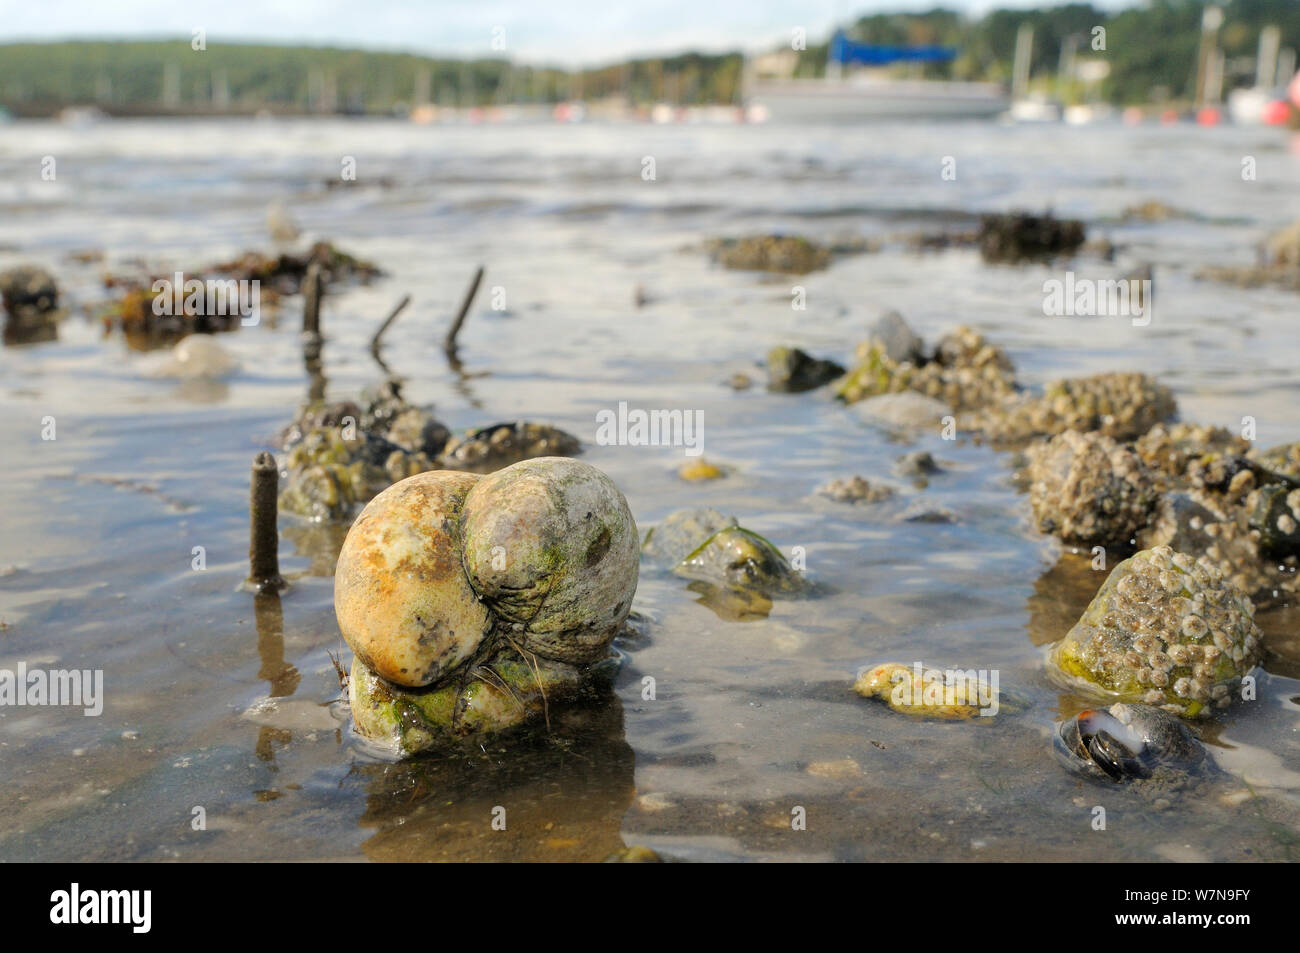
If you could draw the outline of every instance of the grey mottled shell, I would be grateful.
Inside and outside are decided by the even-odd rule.
[[[466,496],[463,518],[464,564],[472,586],[504,624],[503,633],[522,640],[522,647],[546,658],[573,663],[592,662],[603,654],[628,614],[638,580],[638,533],[626,501],[611,479],[587,463],[564,457],[544,457],[521,462],[483,477]]]

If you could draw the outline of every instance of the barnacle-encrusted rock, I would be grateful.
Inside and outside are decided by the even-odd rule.
[[[287,451],[284,472],[284,484],[280,494],[280,506],[286,511],[317,520],[332,520],[345,518],[394,482],[432,468],[432,462],[423,454],[407,452],[373,433],[346,426],[317,426],[305,432]]]
[[[1027,440],[1039,436],[1051,436],[1067,430],[1096,431],[1118,440],[1131,440],[1148,431],[1151,427],[1172,417],[1176,411],[1176,404],[1170,391],[1143,373],[1124,372],[1100,374],[1082,378],[1063,379],[1052,382],[1042,395],[1013,399],[965,416],[959,421],[959,429],[978,431],[989,439],[1011,442]]]
[[[818,488],[816,492],[838,502],[853,503],[872,503],[891,498],[894,492],[892,488],[883,484],[871,484],[861,477],[856,475],[849,478],[831,481]]]
[[[907,361],[899,362],[889,357],[884,344],[874,339],[861,343],[856,352],[857,365],[835,384],[837,398],[851,403],[876,395],[913,390],[942,401],[951,409],[968,410],[1004,400],[1016,392],[1014,368],[1005,352],[989,343],[977,332],[967,327],[959,327],[941,339],[935,359],[919,366]]]
[[[432,684],[473,656],[488,635],[493,619],[473,588],[462,565],[464,499],[480,478],[474,475],[447,471],[429,471],[395,484],[372,499],[353,524],[340,553],[335,574],[335,612],[345,641],[372,672],[395,684],[414,687]]]
[[[452,437],[446,427],[427,409],[409,404],[402,395],[398,381],[389,380],[364,395],[361,405],[350,401],[308,404],[280,437],[286,452],[281,505],[284,510],[318,520],[339,520],[354,514],[357,507],[394,482],[433,468],[479,472],[490,472],[528,458],[576,453],[581,448],[576,438],[553,427],[527,422],[500,424]]]
[[[211,271],[233,278],[260,282],[265,289],[287,294],[297,293],[310,264],[320,265],[323,280],[328,284],[351,282],[366,283],[384,274],[377,266],[342,251],[328,241],[314,243],[304,254],[288,252],[272,255],[249,251],[230,261],[212,266]]]
[[[464,569],[474,590],[523,648],[546,658],[584,664],[602,656],[628,614],[637,583],[639,561],[638,532],[624,497],[607,475],[588,464],[568,458],[545,457],[525,461],[482,478],[467,495],[463,511]]]
[[[1300,480],[1300,442],[1295,442],[1278,446],[1252,454],[1253,458],[1273,472],[1292,479]]]
[[[1269,236],[1265,242],[1265,248],[1268,259],[1271,264],[1300,270],[1300,221],[1296,221]]]
[[[1067,431],[1028,449],[1031,506],[1039,529],[1075,544],[1126,544],[1147,522],[1158,495],[1149,472],[1132,450],[1100,434]]]
[[[1230,584],[1210,564],[1164,547],[1142,551],[1116,566],[1078,622],[1050,653],[1051,666],[1078,687],[1125,701],[1154,705],[1187,717],[1204,717],[1215,707],[1227,707],[1241,678],[1258,664],[1262,656],[1262,635],[1254,621],[1254,606],[1245,594]]]
[[[1249,501],[1240,506],[1232,505],[1223,498],[1199,489],[1186,491],[1164,493],[1154,512],[1154,518],[1138,537],[1138,545],[1144,549],[1167,545],[1180,552],[1194,553],[1221,574],[1228,583],[1250,596],[1269,598],[1275,593],[1297,591],[1297,556],[1268,555],[1261,548],[1261,532],[1251,527]]]
[[[402,449],[412,453],[421,453],[430,459],[436,459],[444,450],[451,436],[448,428],[423,408],[409,407],[392,417],[384,434],[385,438]]]
[[[772,391],[795,393],[816,389],[842,375],[846,369],[832,361],[814,358],[798,348],[774,347],[767,354],[768,386]]]
[[[482,472],[489,472],[529,458],[548,456],[565,456],[577,453],[581,449],[578,439],[560,429],[546,425],[527,422],[497,424],[468,431],[463,435],[451,437],[438,461],[444,467]]]
[[[1250,447],[1250,443],[1226,429],[1179,422],[1166,424],[1158,423],[1137,439],[1134,448],[1145,464],[1152,469],[1173,478],[1187,477],[1188,467],[1195,463],[1202,463],[1209,457],[1231,456],[1245,454]]]
[[[978,238],[981,255],[986,262],[1016,262],[1074,253],[1083,243],[1086,236],[1084,224],[1079,220],[1057,219],[1049,213],[1041,216],[1019,213],[982,215]]]
[[[714,246],[716,257],[723,266],[731,269],[771,271],[784,273],[801,274],[825,268],[830,264],[831,252],[802,237],[774,235],[759,235],[718,241]]]

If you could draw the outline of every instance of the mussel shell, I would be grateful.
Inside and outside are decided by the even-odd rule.
[[[1061,724],[1054,737],[1054,749],[1069,769],[1090,777],[1118,782],[1146,779],[1161,768],[1190,772],[1197,770],[1207,758],[1203,745],[1177,716],[1152,706],[1115,704],[1110,710],[1088,709]]]

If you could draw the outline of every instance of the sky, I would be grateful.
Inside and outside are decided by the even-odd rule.
[[[422,0],[318,0],[193,0],[187,3],[125,0],[0,0],[0,43],[27,40],[191,37],[194,30],[203,29],[207,43],[238,42],[300,43],[469,57],[506,55],[519,62],[584,67],[635,57],[684,51],[761,50],[789,41],[796,26],[804,29],[811,42],[826,38],[834,25],[867,13],[950,7],[979,15],[991,8],[1037,6],[1052,0],[705,0]],[[1108,9],[1131,5],[1123,0],[1093,0],[1095,5]]]

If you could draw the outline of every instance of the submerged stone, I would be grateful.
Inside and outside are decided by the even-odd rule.
[[[923,339],[915,333],[898,312],[890,311],[881,316],[870,328],[870,338],[882,347],[886,356],[897,363],[908,362],[918,366],[925,362],[926,358]]]
[[[978,238],[981,255],[986,262],[1016,263],[1023,261],[1072,254],[1084,243],[1086,232],[1083,222],[1076,220],[1058,219],[1049,213],[1041,216],[1021,213],[982,215]]]
[[[793,274],[802,274],[826,268],[830,264],[831,255],[829,251],[802,237],[775,235],[761,235],[719,241],[714,251],[718,260],[724,267],[731,269],[768,271]]]
[[[844,373],[844,367],[832,361],[814,358],[798,348],[776,347],[769,351],[767,356],[768,386],[771,391],[797,393],[812,390],[829,383]]]
[[[856,475],[849,478],[832,481],[818,488],[816,492],[838,502],[849,503],[873,503],[892,498],[895,493],[891,487],[881,484],[872,484],[861,477]]]

